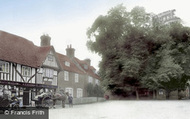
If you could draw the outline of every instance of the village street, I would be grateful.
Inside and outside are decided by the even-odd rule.
[[[69,108],[67,104],[65,108],[58,107],[55,109],[50,109],[49,112],[49,119],[189,119],[190,117],[190,105],[189,107],[190,100],[186,100],[178,101],[180,100],[173,101],[169,101],[163,100],[165,101],[109,101],[96,103],[81,105],[74,105],[73,108]]]

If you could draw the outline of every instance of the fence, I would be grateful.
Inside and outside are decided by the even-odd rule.
[[[101,97],[96,98],[98,97],[84,97],[82,98],[75,98],[73,99],[73,103],[74,105],[81,104],[86,104],[90,103],[99,102],[105,101],[105,99]],[[59,101],[58,100],[56,104],[59,105],[62,103]],[[66,101],[66,104],[68,104],[68,98]]]

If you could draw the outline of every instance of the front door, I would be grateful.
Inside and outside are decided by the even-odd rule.
[[[23,105],[29,105],[29,88],[26,88],[23,93]]]

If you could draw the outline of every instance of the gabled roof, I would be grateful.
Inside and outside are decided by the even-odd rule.
[[[89,75],[94,78],[99,79],[101,78],[94,72],[95,68],[94,67],[89,65],[85,60],[80,60],[77,58],[75,58],[75,59],[83,70]],[[84,67],[84,65],[87,65],[88,67],[86,70]]]
[[[36,68],[40,67],[45,60],[48,54],[52,47],[53,46],[40,47],[36,46],[30,41],[26,39],[19,36],[15,35],[2,31],[0,31],[0,60],[2,60],[7,61],[24,65]]]
[[[74,59],[70,59],[68,56],[58,53],[57,54],[58,58],[63,70],[64,70],[77,73],[82,74],[86,74],[94,78],[99,79],[100,79],[98,75],[94,72],[95,68],[93,66],[89,66],[86,61],[82,60],[79,60],[79,59],[75,57]],[[65,63],[65,62],[69,62],[70,63],[70,67],[66,66]],[[87,65],[88,65],[88,69],[86,69],[84,68],[84,64]]]
[[[65,55],[58,53],[57,54],[58,58],[61,65],[62,69],[68,71],[81,74],[85,74],[85,72],[79,69],[76,65],[70,58]],[[69,62],[70,64],[70,66],[67,66],[66,67],[65,62]]]
[[[33,44],[34,43],[26,39],[16,35],[2,31],[0,29],[0,60],[16,63],[31,67],[38,68],[42,66],[48,54],[51,50],[55,52],[56,54],[56,59],[59,60],[58,63],[59,67],[60,67],[65,70],[81,74],[87,74],[95,78],[99,79],[99,76],[94,72],[95,68],[93,66],[89,66],[86,61],[80,60],[76,58],[72,59],[71,59],[65,55],[58,53],[56,53],[54,49],[53,46],[49,46],[39,47]],[[70,63],[70,67],[64,65],[66,61]],[[88,65],[88,69],[85,69],[83,64]]]

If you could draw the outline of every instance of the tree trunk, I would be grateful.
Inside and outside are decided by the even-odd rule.
[[[98,101],[98,92],[97,94],[97,103]]]
[[[166,91],[166,99],[169,100],[170,94],[171,91],[167,90]]]
[[[139,97],[138,90],[139,89],[135,88],[136,94],[136,99],[139,100]]]
[[[156,99],[156,90],[153,90],[153,99]]]
[[[178,89],[178,99],[181,100],[182,98],[182,96],[180,94],[181,90]]]

